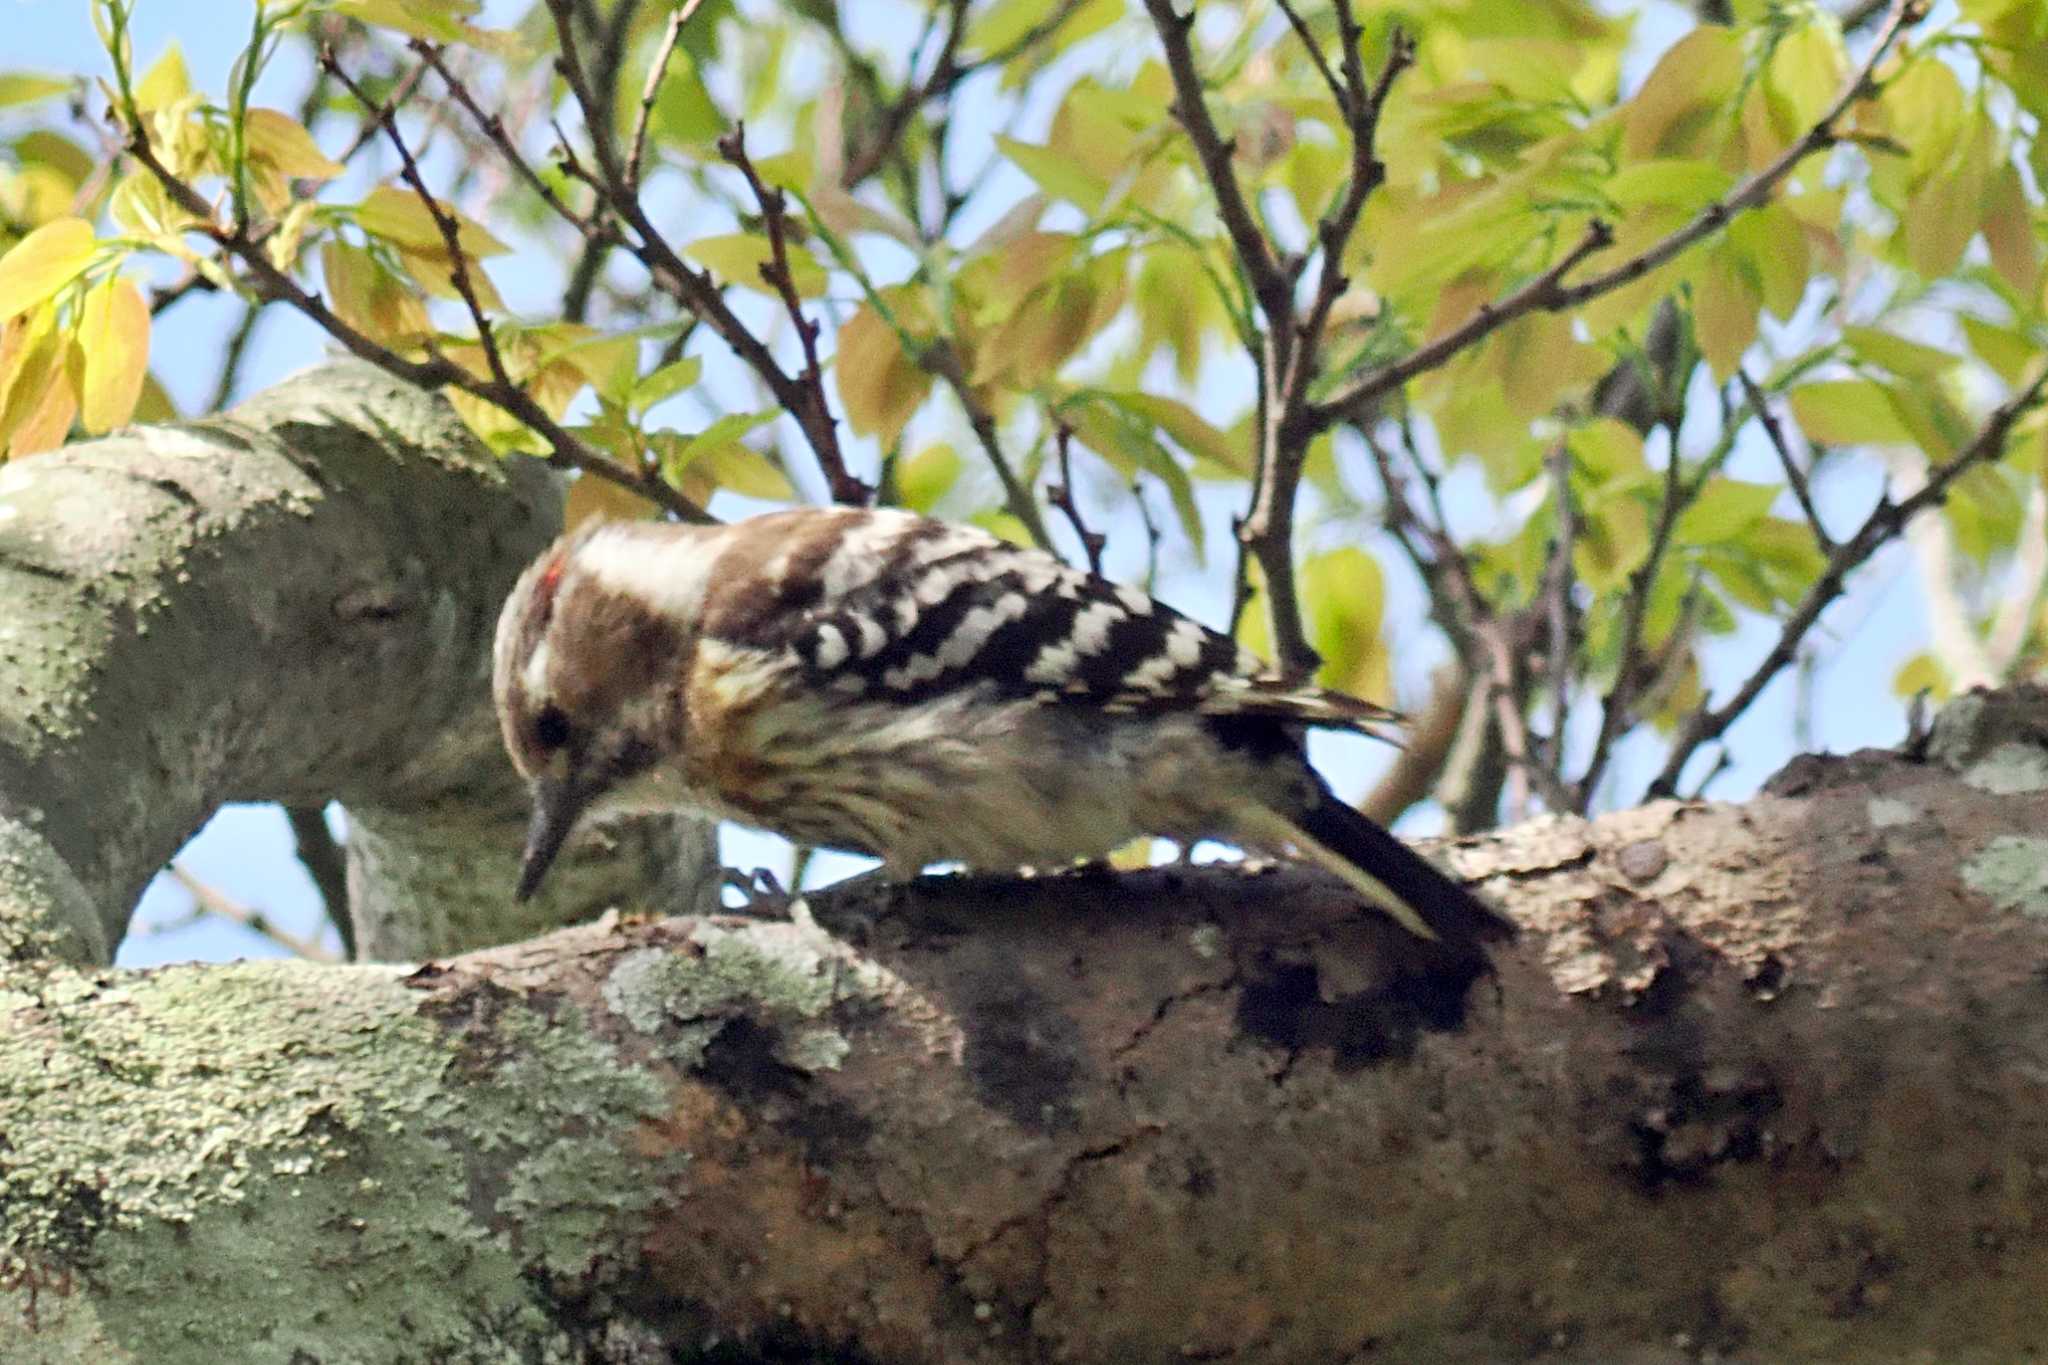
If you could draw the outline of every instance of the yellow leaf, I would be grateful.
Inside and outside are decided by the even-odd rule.
[[[353,327],[387,344],[400,344],[432,334],[433,328],[422,301],[366,251],[335,239],[322,246],[321,257],[326,287],[333,310]]]
[[[341,174],[345,168],[322,153],[306,128],[295,119],[279,111],[265,108],[251,108],[246,111],[244,133],[249,155],[267,162],[284,176],[327,181]]]
[[[1573,564],[1581,580],[1595,593],[1604,593],[1620,588],[1648,555],[1650,532],[1647,510],[1639,499],[1626,493],[1594,500],[1580,510],[1578,534],[1573,545]]]
[[[435,297],[451,300],[461,299],[461,291],[456,287],[452,259],[443,250],[415,249],[401,244],[396,247],[396,253],[405,266],[411,279]],[[464,272],[472,293],[483,308],[491,312],[503,312],[504,304],[482,262],[473,257],[465,257]]]
[[[773,261],[772,245],[765,236],[751,233],[734,233],[698,239],[682,247],[683,254],[707,267],[725,281],[772,295],[780,292],[765,280],[762,270]],[[825,292],[828,281],[827,271],[801,243],[787,242],[785,248],[792,283],[799,297],[818,297]]]
[[[570,484],[566,497],[564,531],[573,530],[589,520],[647,520],[657,511],[654,504],[614,482],[582,472]]]
[[[30,233],[0,257],[0,322],[6,321],[47,300],[89,265],[96,246],[92,224],[79,217],[66,217],[53,220]]]
[[[1744,352],[1756,340],[1762,303],[1745,255],[1726,242],[1715,248],[1697,282],[1694,301],[1695,327],[1701,349],[1719,383],[1731,377]]]
[[[1819,381],[1791,390],[1788,401],[1808,439],[1830,445],[1881,444],[1913,444],[1913,435],[1902,419],[1884,386],[1868,380]]]
[[[1698,155],[1717,141],[1708,136],[1713,121],[1725,112],[1743,72],[1742,45],[1727,28],[1701,25],[1675,44],[1658,62],[1636,96],[1622,108],[1624,159],[1634,162],[1655,157]]]
[[[55,449],[62,445],[69,433],[77,407],[76,394],[65,372],[66,365],[59,363],[54,366],[50,381],[44,386],[40,399],[9,434],[7,456],[11,459]]]
[[[1947,670],[1935,656],[1923,651],[1907,660],[1896,672],[1893,682],[1893,692],[1899,697],[1909,699],[1923,692],[1930,694],[1931,699],[1938,702],[1947,700],[1951,687]]]
[[[134,282],[118,276],[89,291],[80,313],[76,341],[82,356],[81,421],[88,434],[100,435],[131,420],[148,368],[151,321],[148,306]]]
[[[138,108],[145,113],[170,105],[192,94],[189,75],[180,45],[173,39],[164,52],[136,84],[134,92]]]
[[[1319,684],[1369,700],[1385,703],[1393,701],[1390,659],[1383,636],[1384,578],[1379,562],[1359,546],[1347,546],[1307,558],[1299,567],[1299,587],[1306,605],[1306,626],[1312,643],[1324,661],[1316,677]]]
[[[55,309],[45,307],[9,320],[0,332],[0,447],[4,447],[11,435],[42,403],[51,383],[63,383],[63,354],[55,324]]]
[[[2032,213],[2016,166],[2006,161],[1995,170],[1984,208],[1982,231],[1996,271],[2016,293],[2023,297],[2031,296],[2041,281],[2041,250],[2032,225]]]
[[[1821,12],[1810,22],[1785,35],[1773,51],[1766,76],[1769,101],[1780,132],[1789,139],[1799,137],[1816,124],[1838,94],[1849,66],[1838,20]]]
[[[858,434],[877,436],[884,446],[892,445],[929,394],[933,380],[905,350],[895,331],[866,303],[839,329],[834,366],[841,402],[849,423]]]
[[[388,185],[375,188],[354,210],[356,221],[364,231],[404,247],[442,253],[447,251],[446,237],[423,198],[411,190]],[[507,253],[511,249],[473,221],[437,197],[436,206],[455,223],[459,245],[471,259]]]
[[[937,503],[957,482],[963,466],[961,457],[951,445],[940,443],[927,446],[898,465],[895,476],[897,496],[903,506],[913,511],[929,514]]]

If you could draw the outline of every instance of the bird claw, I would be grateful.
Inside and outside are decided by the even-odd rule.
[[[727,867],[721,870],[721,886],[737,893],[740,899],[737,905],[725,907],[731,912],[766,919],[790,919],[795,897],[782,886],[778,877],[767,868],[756,868],[749,871]]]

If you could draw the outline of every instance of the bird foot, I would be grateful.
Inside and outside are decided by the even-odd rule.
[[[749,871],[728,867],[721,870],[721,886],[736,893],[740,899],[737,904],[724,906],[728,912],[763,919],[781,920],[790,918],[797,898],[784,888],[776,874],[765,868],[756,868]]]

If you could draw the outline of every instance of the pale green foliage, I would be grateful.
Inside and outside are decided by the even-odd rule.
[[[823,401],[851,471],[902,503],[1042,538],[1059,432],[1099,526],[1134,535],[1131,497],[1169,511],[1168,549],[1235,556],[1199,531],[1204,496],[1244,507],[1268,460],[1261,369],[1271,319],[1176,104],[1171,66],[1145,7],[1108,0],[895,4],[870,28],[829,5],[705,0],[684,23],[651,91],[669,7],[640,5],[606,68],[593,38],[577,54],[593,86],[548,77],[561,45],[546,3],[505,32],[481,32],[462,0],[362,0],[263,8],[232,90],[195,92],[175,51],[144,69],[125,48],[125,0],[97,0],[114,63],[104,95],[145,134],[166,168],[224,204],[209,228],[132,157],[111,166],[61,127],[52,73],[0,77],[17,128],[0,190],[12,251],[0,260],[0,436],[60,434],[78,403],[96,430],[148,398],[65,356],[95,327],[133,350],[138,310],[104,285],[130,251],[176,255],[203,280],[268,295],[216,248],[222,233],[245,230],[348,325],[411,359],[442,355],[483,381],[495,372],[467,303],[491,318],[504,372],[599,457],[700,502],[723,490],[770,501],[815,492],[839,454],[733,375],[762,366],[722,321],[692,322],[673,286],[637,267],[582,270],[566,317],[509,317],[484,262],[509,251],[574,261],[592,237],[547,204],[622,240],[672,233],[676,271],[700,270],[793,381],[808,382],[795,318],[817,327]],[[1536,732],[1583,710],[1601,715],[1602,749],[1578,775],[1553,751],[1556,790],[1585,805],[1615,737],[1686,721],[1703,697],[1696,645],[1748,613],[1798,622],[1855,523],[1812,527],[1792,484],[1870,459],[1937,470],[1971,447],[1994,404],[2038,382],[2043,348],[2048,11],[2034,0],[1982,0],[1845,35],[1829,8],[1800,0],[1743,0],[1735,28],[1697,26],[1629,81],[1632,24],[1588,3],[1481,0],[1462,6],[1361,6],[1358,65],[1370,82],[1409,37],[1413,64],[1394,71],[1374,139],[1385,171],[1338,250],[1346,285],[1331,296],[1300,407],[1312,422],[1296,555],[1305,637],[1324,657],[1323,681],[1390,700],[1394,686],[1385,580],[1416,571],[1475,674],[1506,666]],[[1202,4],[1191,50],[1243,201],[1307,306],[1331,245],[1316,236],[1355,173],[1338,7],[1253,1]],[[253,74],[316,15],[352,18],[338,58],[374,101],[397,91],[408,38],[435,43],[506,127],[533,180],[515,172],[430,73],[404,108],[437,106],[462,155],[427,164],[447,219],[407,186],[373,135],[383,182],[367,188],[339,162],[363,111],[330,81],[308,120],[248,104]],[[1967,594],[1996,591],[2048,474],[2041,415],[2025,404],[1945,502]],[[1452,546],[1425,495],[1468,460],[1484,470],[1491,529]],[[457,394],[471,422],[500,449],[562,453],[559,439],[478,396]],[[660,211],[643,227],[593,189],[640,142],[641,183]],[[1484,646],[1561,627],[1569,658],[1535,665]],[[1447,336],[1465,342],[1358,404],[1358,385]],[[635,495],[585,476],[576,513],[646,514]],[[2031,669],[2048,635],[2032,605],[2002,668]],[[1256,572],[1238,602],[1246,640],[1273,646]],[[1742,450],[1769,452],[1758,401],[1778,423],[1784,459],[1724,468]],[[743,120],[757,188],[717,143]],[[1567,259],[1561,294],[1508,305]],[[550,118],[571,130],[572,160],[550,159]],[[1900,683],[1941,686],[1943,662],[1924,659]],[[1850,90],[1881,30],[1885,49],[1866,87]],[[478,166],[511,191],[483,202]],[[520,119],[510,94],[546,92]],[[567,4],[600,28],[606,6]]]

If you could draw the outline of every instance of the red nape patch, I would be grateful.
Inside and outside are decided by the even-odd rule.
[[[566,568],[566,551],[557,551],[542,568],[536,581],[533,596],[533,610],[536,619],[545,620],[551,613],[554,599]]]

